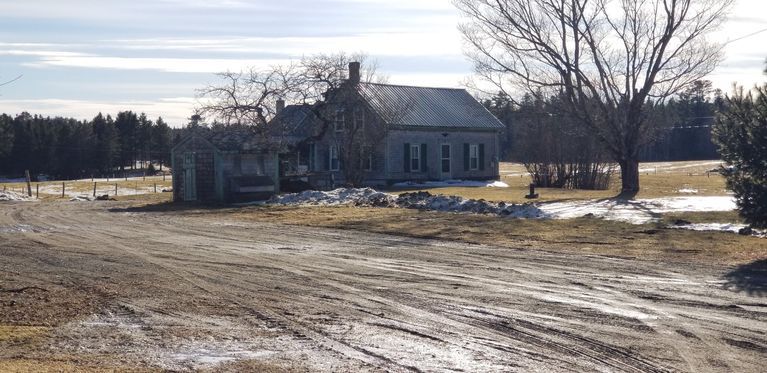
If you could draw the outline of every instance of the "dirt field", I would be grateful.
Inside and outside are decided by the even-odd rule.
[[[229,215],[194,209],[161,212],[126,210],[127,202],[13,202],[0,205],[0,371],[162,370],[345,371],[683,371],[760,372],[767,361],[767,310],[764,259],[738,266],[676,262],[547,250],[546,241],[532,248],[482,245],[245,220]]]

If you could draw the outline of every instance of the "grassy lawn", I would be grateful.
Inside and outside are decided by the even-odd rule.
[[[497,216],[434,212],[395,208],[372,208],[341,206],[282,207],[268,206],[264,207],[250,207],[211,213],[222,219],[271,222],[296,225],[357,230],[422,238],[453,240],[476,244],[485,244],[518,249],[538,249],[562,252],[573,252],[670,261],[694,261],[711,264],[737,264],[746,263],[767,256],[767,248],[764,239],[730,233],[689,231],[663,228],[665,223],[638,225],[591,218],[584,218],[561,220],[541,220],[502,218]],[[675,217],[693,221],[720,220],[719,213],[707,218],[706,213],[689,214],[679,214]]]

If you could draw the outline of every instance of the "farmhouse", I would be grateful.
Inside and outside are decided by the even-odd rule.
[[[336,185],[349,184],[380,186],[405,181],[460,179],[498,179],[499,135],[504,126],[464,89],[433,88],[360,82],[359,63],[354,62],[349,65],[349,79],[337,89],[327,92],[321,107],[303,108],[305,115],[295,116],[295,108],[288,106],[289,111],[279,111],[273,121],[282,127],[299,129],[305,140],[297,143],[293,153],[283,155],[282,161],[294,166],[288,168],[297,172],[286,177],[304,176],[304,180],[316,188],[329,188]],[[300,119],[301,123],[291,122],[292,118]]]
[[[276,114],[263,133],[245,129],[217,131],[197,131],[173,147],[174,200],[232,201],[265,197],[280,190],[280,185],[327,189],[342,185],[386,186],[397,182],[457,179],[475,179],[482,180],[498,178],[499,135],[504,126],[465,90],[459,89],[421,87],[361,82],[359,62],[349,64],[349,78],[336,88],[326,91],[323,101],[310,105],[285,105],[284,101],[278,100]]]

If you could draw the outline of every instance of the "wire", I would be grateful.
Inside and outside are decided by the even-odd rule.
[[[723,44],[725,45],[725,46],[738,41],[754,36],[767,31],[767,28],[765,28],[754,32],[740,37],[735,39],[730,40]]]

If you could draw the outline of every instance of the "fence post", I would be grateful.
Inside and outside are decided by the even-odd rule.
[[[64,198],[65,196],[65,182],[62,182],[62,197],[60,198]]]
[[[95,181],[93,184],[93,197],[96,197],[96,192],[97,184]]]
[[[36,198],[39,199],[39,183],[37,183],[36,186]]]
[[[117,196],[118,192],[118,187],[116,183],[115,184],[115,191],[114,195]]]
[[[31,179],[29,170],[25,170],[26,184],[27,189],[27,193],[28,197],[30,197],[32,196],[31,187]]]
[[[157,186],[155,182],[154,185],[154,193],[157,193]]]

